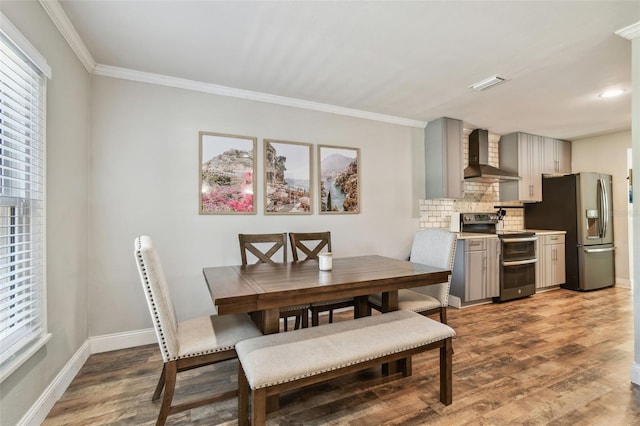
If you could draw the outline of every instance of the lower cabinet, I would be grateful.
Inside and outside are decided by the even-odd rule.
[[[495,297],[499,297],[500,293],[500,250],[501,246],[499,238],[491,238],[487,240],[487,292],[486,297],[492,298]]]
[[[463,304],[485,300],[499,295],[499,241],[495,236],[488,238],[458,239],[451,286],[451,294],[459,298]]]
[[[548,235],[542,235],[538,237],[538,267],[536,270],[536,289],[542,289],[559,285],[565,283],[565,234],[550,234]]]

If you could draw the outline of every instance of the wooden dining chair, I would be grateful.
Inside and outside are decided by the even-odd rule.
[[[177,377],[177,373],[227,360],[236,358],[235,344],[241,340],[261,336],[261,332],[247,314],[239,314],[204,316],[178,322],[174,306],[171,300],[168,286],[157,254],[151,238],[147,236],[139,236],[135,241],[134,253],[140,278],[151,316],[164,365],[151,401],[158,400],[164,390],[164,395],[156,423],[156,425],[164,425],[169,415],[221,400],[232,398],[238,394],[237,389],[199,399],[172,405]]]
[[[457,239],[456,234],[439,228],[427,228],[417,232],[414,236],[409,261],[452,270],[455,257]],[[440,321],[445,324],[447,323],[447,310],[451,279],[451,273],[447,281],[443,283],[409,289],[402,289],[398,291],[398,309],[410,310],[427,316],[432,314],[439,313]],[[382,294],[369,295],[368,306],[382,312]]]
[[[318,255],[324,250],[331,253],[331,232],[310,232],[305,233],[291,232],[289,234],[293,258],[294,262],[313,259],[318,259]],[[344,299],[337,299],[328,301],[311,303],[310,307],[312,319],[312,326],[319,326],[319,316],[320,312],[329,312],[329,323],[333,323],[333,311],[337,309],[356,306],[353,298],[346,298]]]
[[[273,234],[238,234],[241,253],[242,265],[245,266],[248,264],[247,254],[251,253],[256,259],[255,263],[287,263],[287,242],[286,233],[275,233]],[[280,316],[284,321],[284,330],[288,331],[288,318],[295,317],[294,329],[304,328],[308,327],[308,319],[309,305],[295,305],[297,306],[285,307],[280,308]],[[280,252],[280,256],[281,262],[277,262],[274,258]]]

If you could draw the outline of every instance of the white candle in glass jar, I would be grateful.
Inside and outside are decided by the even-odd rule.
[[[323,271],[328,271],[332,270],[332,253],[322,253],[318,255],[319,265],[319,269]]]

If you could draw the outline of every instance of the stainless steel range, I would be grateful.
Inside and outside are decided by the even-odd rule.
[[[496,226],[500,219],[499,213],[462,213],[460,218],[461,224],[460,228],[462,232],[496,234],[500,240],[499,273],[500,294],[494,301],[506,301],[535,294],[535,265],[537,261],[536,250],[537,237],[534,233],[523,231],[497,231]]]

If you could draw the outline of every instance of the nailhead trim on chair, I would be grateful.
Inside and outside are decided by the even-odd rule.
[[[179,356],[170,356],[165,334],[162,330],[162,324],[159,319],[157,307],[149,282],[146,266],[143,257],[138,253],[137,255],[143,272],[145,283],[145,287],[150,299],[154,314],[154,319],[155,319],[162,344],[162,354],[165,362],[195,356],[225,351],[235,348],[233,345],[218,348],[214,350],[190,353]],[[137,250],[141,249],[140,242]]]
[[[152,293],[148,278],[146,266],[142,255],[138,252],[137,256],[142,269],[145,282],[145,288],[149,296],[154,313],[154,318],[156,322],[158,332],[159,332],[162,343],[162,354],[165,362],[176,359],[169,356],[169,352],[165,336],[162,330],[162,325],[160,321],[158,316],[156,303]],[[140,241],[138,243],[138,251],[142,249]]]

